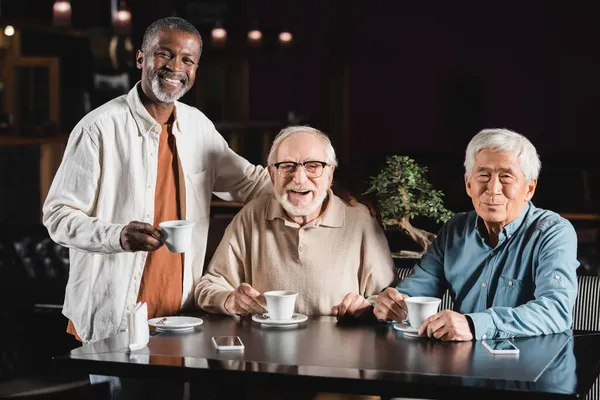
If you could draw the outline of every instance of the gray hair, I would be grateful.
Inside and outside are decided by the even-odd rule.
[[[146,30],[142,42],[142,51],[146,51],[156,37],[158,30],[165,29],[184,32],[192,34],[198,37],[200,44],[200,54],[202,51],[203,43],[202,38],[198,30],[189,22],[184,19],[177,17],[166,17],[153,22]]]
[[[337,167],[338,163],[334,149],[328,136],[322,132],[309,126],[288,126],[280,131],[275,138],[270,150],[267,161],[269,165],[273,164],[280,144],[285,140],[298,134],[305,133],[317,136],[323,144],[326,156],[326,163]]]
[[[541,162],[538,154],[532,143],[523,135],[507,129],[484,129],[474,136],[467,146],[464,165],[467,178],[470,178],[475,162],[476,155],[483,149],[488,149],[499,152],[507,152],[516,157],[528,183],[538,178],[541,167]]]

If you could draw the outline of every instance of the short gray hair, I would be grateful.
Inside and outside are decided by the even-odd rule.
[[[524,136],[511,130],[494,128],[482,130],[472,138],[467,147],[464,164],[466,177],[470,178],[475,162],[476,155],[484,149],[488,149],[499,152],[507,152],[516,157],[528,183],[538,178],[541,167],[541,162],[538,154],[532,143]]]
[[[309,126],[288,126],[280,131],[275,138],[272,145],[268,156],[267,163],[270,165],[274,163],[277,152],[280,145],[283,141],[298,134],[305,133],[317,136],[323,144],[325,152],[326,158],[325,162],[329,165],[332,165],[337,167],[338,163],[334,149],[328,136],[319,130],[316,129]]]
[[[200,44],[200,54],[201,54],[203,45],[202,38],[198,30],[191,23],[184,19],[177,17],[166,17],[153,22],[146,30],[142,42],[142,51],[146,51],[151,44],[160,29],[165,29],[184,32],[192,34],[198,37]]]

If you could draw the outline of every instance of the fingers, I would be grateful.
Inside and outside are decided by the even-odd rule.
[[[369,302],[362,296],[358,294],[354,293],[348,293],[339,305],[335,306],[331,313],[339,319],[345,317],[357,317],[361,315],[365,310],[371,306]]]
[[[132,221],[122,229],[120,237],[122,247],[127,251],[153,251],[159,248],[163,245],[162,237],[160,231],[155,227],[146,223],[136,221]]]
[[[395,288],[388,288],[378,295],[374,311],[374,315],[380,320],[387,321],[401,321],[405,319],[406,313],[403,307],[405,307],[403,299],[407,297],[407,296],[400,294]]]
[[[418,333],[421,335],[426,333],[428,337],[432,337],[439,338],[443,334],[437,331],[445,326],[445,319],[441,313],[437,313],[432,316],[426,319],[421,326]],[[436,332],[438,336],[435,336]]]
[[[259,314],[266,312],[264,305],[264,296],[250,285],[246,283],[242,283],[234,292],[234,300],[236,307],[240,310],[240,315]]]
[[[354,317],[358,317],[362,315],[365,311],[371,307],[371,305],[363,296],[357,295],[356,296],[353,301],[348,308],[345,315]]]
[[[421,326],[418,333],[421,335],[425,334],[429,337],[435,338],[444,341],[465,341],[472,340],[473,337],[467,320],[465,316],[459,313],[449,310],[444,310],[428,318]]]
[[[139,222],[135,221],[131,223],[133,224],[135,229],[140,232],[153,237],[157,240],[161,240],[162,236],[162,235],[159,229],[152,225],[147,223]]]
[[[351,304],[355,300],[356,294],[352,293],[348,293],[344,298],[340,304],[338,306],[338,310],[337,314],[338,318],[346,314],[346,312]]]

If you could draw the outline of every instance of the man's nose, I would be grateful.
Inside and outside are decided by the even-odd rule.
[[[182,60],[178,57],[173,57],[167,64],[167,65],[171,70],[175,71],[179,71],[182,67]]]
[[[487,188],[488,192],[492,194],[496,194],[501,192],[502,188],[502,183],[501,183],[499,178],[496,178],[492,177],[488,183]]]
[[[293,179],[295,183],[301,184],[307,181],[308,179],[306,172],[303,166],[299,164],[294,174],[294,178]]]

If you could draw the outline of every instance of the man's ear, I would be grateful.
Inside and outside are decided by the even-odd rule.
[[[139,49],[136,53],[136,66],[138,69],[142,69],[143,62],[144,58],[143,52],[140,50]]]
[[[274,186],[274,176],[275,170],[274,172],[275,167],[271,165],[269,165],[268,168],[269,175],[272,183]]]
[[[537,179],[534,179],[527,184],[526,201],[530,201],[533,196],[535,192],[535,190],[537,186]]]
[[[329,188],[331,188],[333,182],[333,178],[334,174],[335,166],[331,166],[331,168],[329,176]]]
[[[465,173],[464,177],[465,183],[465,187],[466,191],[470,198],[471,196],[472,198],[471,193],[471,184],[469,179],[467,175]]]

